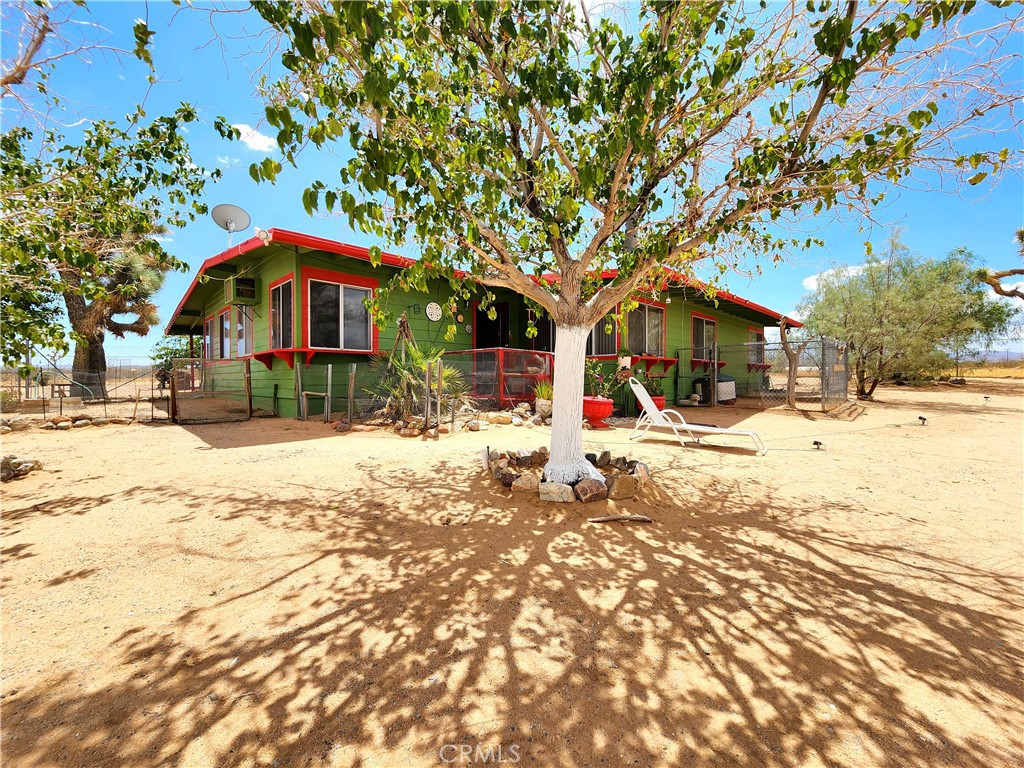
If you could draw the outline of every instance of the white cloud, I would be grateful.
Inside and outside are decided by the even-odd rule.
[[[819,279],[822,275],[826,275],[838,277],[852,277],[863,273],[866,269],[866,265],[856,265],[854,266],[840,267],[833,269],[823,271],[809,276],[802,281],[802,284],[805,289],[812,292],[817,290],[819,286]]]
[[[270,152],[277,147],[276,141],[270,137],[261,133],[256,129],[246,124],[234,124],[231,126],[240,132],[240,140],[251,150],[259,152]]]
[[[223,166],[237,166],[241,161],[237,158],[226,156],[216,156],[217,163]]]
[[[174,238],[168,235],[154,235],[151,239],[157,242],[166,244],[174,242]]]

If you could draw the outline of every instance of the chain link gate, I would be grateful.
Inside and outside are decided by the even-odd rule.
[[[242,421],[249,419],[252,413],[249,360],[205,360],[197,358],[181,358],[172,360],[170,383],[170,415],[172,420],[180,424],[188,424]]]
[[[735,404],[753,408],[768,408],[786,405],[790,380],[789,361],[781,342],[756,342],[736,345],[720,345],[710,349],[710,359],[701,359],[709,354],[708,348],[677,348],[676,384],[677,403],[688,401],[702,405]],[[800,352],[793,378],[794,393],[797,407],[828,412],[847,402],[849,382],[846,347],[831,340],[816,338],[807,343]],[[791,342],[791,349],[797,350],[801,343]]]

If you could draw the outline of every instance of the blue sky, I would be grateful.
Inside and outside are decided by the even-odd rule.
[[[286,228],[363,245],[374,244],[365,235],[349,230],[341,217],[308,217],[301,204],[301,191],[314,177],[329,181],[337,161],[331,155],[306,153],[297,169],[287,167],[275,186],[255,184],[248,175],[249,164],[273,153],[274,145],[262,121],[263,110],[250,69],[268,56],[250,53],[264,42],[250,35],[259,31],[263,22],[253,14],[217,14],[212,28],[210,15],[164,3],[111,2],[90,5],[90,20],[112,32],[111,44],[132,48],[132,19],[145,16],[155,33],[154,58],[159,80],[145,99],[151,116],[171,111],[182,100],[197,106],[205,124],[191,127],[189,137],[195,161],[206,167],[223,169],[223,180],[207,187],[206,200],[210,207],[227,201],[247,209],[255,226]],[[737,274],[727,276],[725,288],[782,312],[791,312],[808,292],[804,283],[815,274],[834,265],[862,263],[865,239],[871,239],[879,250],[888,234],[887,227],[895,224],[904,227],[904,239],[914,252],[936,258],[963,245],[976,253],[981,264],[997,269],[1014,266],[1016,250],[1012,233],[1024,223],[1024,179],[1018,174],[1005,174],[996,185],[986,183],[962,193],[902,192],[875,212],[880,225],[861,233],[856,220],[837,221],[828,216],[803,221],[799,230],[826,240],[826,247],[793,253],[787,262],[777,266],[765,265],[763,275],[752,278]],[[75,61],[62,62],[52,80],[53,88],[72,103],[72,109],[88,119],[119,119],[146,95],[146,67],[137,61],[100,55],[89,65]],[[164,247],[193,268],[191,274],[171,273],[157,297],[162,322],[168,319],[202,261],[226,248],[229,236],[206,217],[170,234]],[[211,126],[217,115],[254,129],[245,143],[221,140]],[[162,326],[146,338],[110,343],[107,355],[142,354],[159,339]],[[1006,135],[1004,144],[1021,151],[1018,136]],[[252,235],[252,229],[235,237],[235,242]]]

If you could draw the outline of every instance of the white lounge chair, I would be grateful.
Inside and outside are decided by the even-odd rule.
[[[670,428],[682,445],[686,446],[681,432],[686,434],[695,442],[700,442],[700,436],[709,435],[728,435],[750,437],[754,442],[760,454],[766,454],[767,450],[757,433],[752,430],[744,430],[688,423],[682,415],[676,410],[657,408],[646,388],[635,378],[630,377],[629,384],[643,410],[630,437],[630,440],[642,438],[650,428],[659,427]]]

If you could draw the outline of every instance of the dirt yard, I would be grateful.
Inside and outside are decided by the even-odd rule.
[[[847,766],[1000,768],[1023,762],[1024,381],[971,381],[967,388],[888,389],[855,420],[723,409],[693,419],[758,429],[770,451],[761,458],[742,440],[717,440],[728,448],[683,448],[665,438],[629,445],[627,429],[586,433],[586,442],[650,462],[658,485],[641,501],[543,508],[494,484],[478,467],[481,447],[538,447],[548,431],[503,427],[426,442],[378,434],[336,434],[322,424],[270,419],[227,425],[106,427],[62,433],[19,432],[5,437],[3,451],[42,458],[47,468],[3,487],[2,543],[3,645],[2,757],[5,766],[350,766],[388,768],[501,763],[572,768],[639,766]],[[588,525],[585,518],[623,508],[655,518],[654,524]]]

